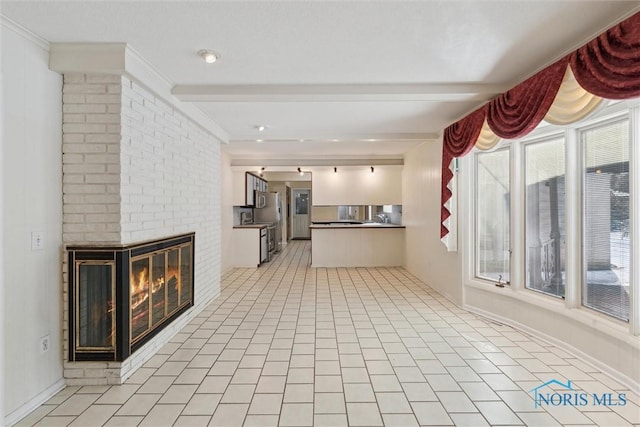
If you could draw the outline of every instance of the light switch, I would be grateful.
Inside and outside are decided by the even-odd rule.
[[[31,233],[31,249],[34,250],[42,250],[44,247],[44,233],[40,231],[35,231]]]

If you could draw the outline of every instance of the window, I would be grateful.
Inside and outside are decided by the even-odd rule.
[[[476,192],[476,273],[477,277],[494,281],[506,282],[510,280],[509,268],[510,262],[509,240],[510,202],[509,161],[509,149],[502,149],[494,152],[485,152],[476,154],[476,169],[477,173]]]
[[[565,155],[564,138],[554,139],[525,145],[524,151],[525,159],[525,226],[526,288],[559,297],[564,297],[565,291],[565,214]]]
[[[634,172],[640,162],[640,149],[634,150],[632,144],[640,138],[640,101],[632,103],[612,103],[587,121],[561,127],[548,124],[541,126],[525,139],[504,142],[494,151],[477,151],[464,163],[473,169],[467,181],[472,212],[469,218],[470,234],[465,246],[470,252],[469,276],[474,284],[483,281],[485,285],[498,282],[511,285],[512,295],[523,300],[530,298],[533,304],[550,304],[556,309],[562,304],[567,312],[578,310],[604,316],[616,322],[628,322],[630,330],[636,336],[640,330],[640,313],[635,313],[633,295],[640,295],[640,283],[634,283],[633,269],[640,269],[640,258],[630,255],[640,252],[637,241],[631,237],[639,233],[631,211],[640,187],[640,173]]]
[[[623,120],[583,131],[581,137],[583,152],[583,204],[584,208],[583,241],[583,255],[584,277],[582,289],[582,305],[610,315],[623,320],[629,320],[630,301],[629,296],[630,249],[629,228],[630,211],[629,160],[629,121]]]

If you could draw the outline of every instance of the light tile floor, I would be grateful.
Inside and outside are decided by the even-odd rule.
[[[20,422],[18,426],[276,426],[390,426],[445,425],[475,426],[492,425],[594,425],[609,426],[640,425],[640,397],[587,363],[558,348],[506,326],[487,321],[457,307],[401,268],[310,268],[310,243],[293,241],[273,261],[257,269],[236,269],[223,278],[221,295],[180,332],[122,386],[67,387]],[[629,402],[624,406],[600,406],[535,408],[530,390],[551,379],[573,381],[576,388],[590,393],[625,392]]]

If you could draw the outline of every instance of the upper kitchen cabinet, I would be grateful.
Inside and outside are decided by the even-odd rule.
[[[268,192],[268,183],[266,180],[259,176],[250,172],[241,171],[233,171],[233,206],[243,206],[252,207],[255,203],[254,196],[255,198],[255,191],[264,192]]]
[[[312,197],[313,205],[402,205],[402,177],[403,165],[373,165],[373,171],[370,166],[339,166],[336,173],[333,167],[313,167],[312,172]]]

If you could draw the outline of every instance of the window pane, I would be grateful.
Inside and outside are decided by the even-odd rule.
[[[630,303],[629,296],[630,246],[629,231],[629,150],[628,121],[621,121],[583,132],[582,139],[585,154],[584,160],[584,241],[585,279],[583,283],[583,305],[624,320],[628,320]]]
[[[564,219],[565,195],[565,173],[564,140],[561,138],[525,146],[526,174],[525,180],[526,230],[526,288],[561,297],[564,297],[565,232]]]
[[[509,173],[509,152],[506,148],[499,151],[488,153],[479,153],[476,157],[477,184],[476,193],[476,276],[492,280],[501,280],[505,282],[510,280],[509,269],[509,198],[510,194]]]

